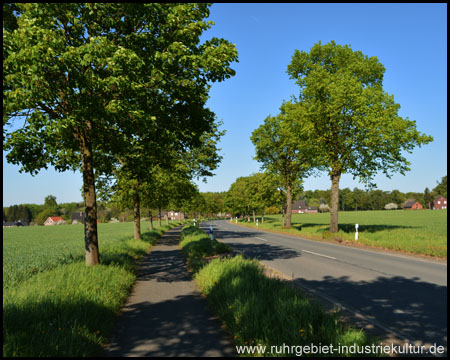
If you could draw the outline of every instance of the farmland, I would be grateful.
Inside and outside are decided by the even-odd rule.
[[[339,230],[337,234],[328,233],[330,218],[330,213],[304,214],[292,214],[292,229],[283,229],[281,215],[275,215],[265,216],[264,224],[259,223],[260,228],[319,240],[339,238],[355,245],[355,224],[359,224],[359,236],[358,243],[369,246],[410,253],[446,258],[447,254],[447,210],[393,211],[352,211],[339,213]],[[255,224],[241,221],[241,225],[255,226]]]
[[[133,223],[98,224],[100,255],[101,264],[95,267],[86,267],[84,259],[84,225],[70,225],[42,227],[3,228],[3,356],[91,356],[101,351],[102,346],[109,337],[117,314],[127,297],[136,277],[136,262],[142,259],[153,243],[169,227],[165,226],[148,232],[148,222],[142,222],[142,240],[133,240]]]

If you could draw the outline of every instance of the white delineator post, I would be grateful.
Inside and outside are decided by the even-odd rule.
[[[355,240],[358,241],[358,229],[359,225],[357,223],[355,226],[356,233],[355,231]]]
[[[235,218],[235,222],[237,225],[237,215]]]
[[[258,228],[258,219],[256,219],[256,225]]]

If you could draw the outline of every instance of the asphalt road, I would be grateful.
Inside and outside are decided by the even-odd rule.
[[[409,344],[422,345],[440,345],[447,348],[447,263],[424,260],[409,256],[373,251],[314,241],[286,235],[281,235],[238,226],[222,221],[212,221],[201,224],[205,228],[213,225],[215,237],[250,258],[254,258],[283,274],[300,286],[333,303],[342,305],[345,309],[358,314],[380,329]]]

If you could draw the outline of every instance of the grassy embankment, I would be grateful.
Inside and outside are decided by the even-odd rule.
[[[263,225],[260,217],[258,227],[266,230],[286,233],[318,240],[339,238],[344,241],[408,253],[425,255],[443,258],[447,258],[447,210],[426,210],[408,211],[399,210],[395,211],[361,211],[339,212],[339,231],[336,235],[329,233],[330,213],[306,214],[292,214],[292,227],[288,229],[282,228],[282,215],[274,215],[266,216]],[[256,227],[256,223],[244,221],[237,222],[244,226]],[[355,224],[359,224],[359,240],[355,242]]]
[[[225,252],[229,246],[215,241],[211,241],[208,234],[193,226],[183,228],[180,244],[197,283],[213,310],[225,324],[228,331],[238,346],[252,346],[261,345],[266,347],[287,345],[292,346],[316,344],[355,345],[364,346],[378,344],[376,339],[369,338],[361,331],[353,330],[339,321],[336,314],[329,314],[316,302],[306,297],[298,290],[278,279],[266,277],[257,261],[244,259],[242,256],[217,258],[207,263],[205,257]],[[265,356],[293,355],[266,352]],[[259,355],[247,353],[246,356]]]
[[[133,239],[133,223],[98,224],[100,257],[101,265],[86,268],[84,256],[84,225],[70,225],[46,227],[3,228],[3,356],[35,357],[40,356],[93,356],[98,354],[111,335],[116,317],[127,298],[136,277],[137,264],[145,255],[153,243],[166,231],[178,223],[174,223],[148,232],[148,222],[141,222],[142,240],[138,241]]]

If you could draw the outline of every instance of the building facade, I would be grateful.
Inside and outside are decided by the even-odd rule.
[[[445,197],[441,196],[438,196],[433,202],[433,209],[446,209],[447,207],[447,200]]]

